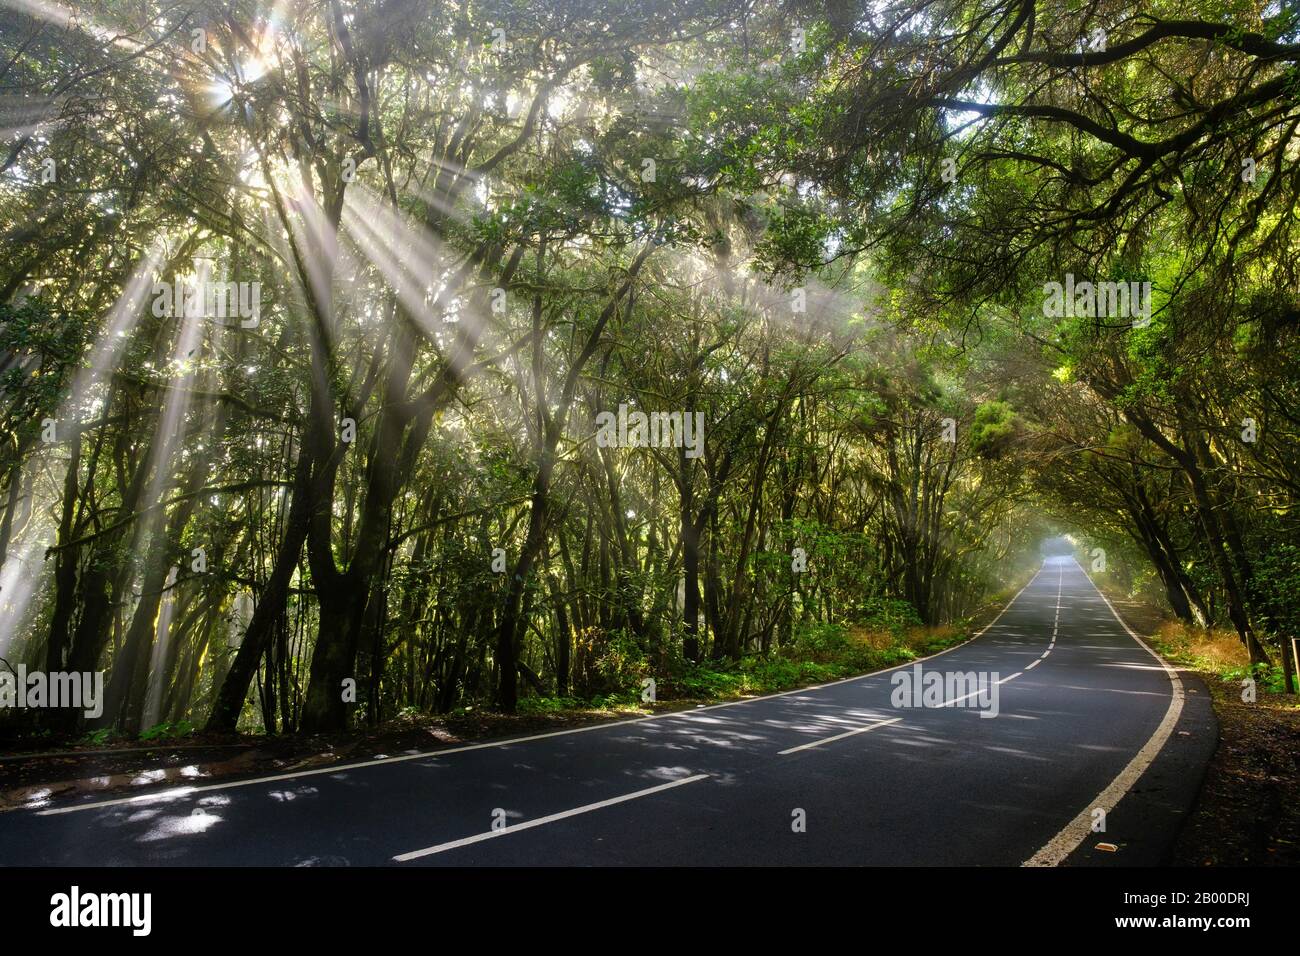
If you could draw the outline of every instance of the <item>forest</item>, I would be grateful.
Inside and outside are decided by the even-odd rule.
[[[104,673],[104,711],[0,715],[25,732],[139,734],[161,725],[274,734],[335,732],[477,707],[508,714],[577,701],[686,697],[718,676],[830,659],[866,629],[920,632],[937,647],[1028,580],[1045,539],[1066,534],[1094,578],[1159,602],[1187,627],[1230,631],[1256,667],[1293,687],[1292,643],[1300,618],[1300,252],[1300,7],[1261,0],[364,0],[0,0],[0,668]]]

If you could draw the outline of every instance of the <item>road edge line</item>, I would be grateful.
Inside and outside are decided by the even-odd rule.
[[[9,812],[30,812],[41,816],[58,815],[108,807],[182,799],[200,793],[289,780],[443,756],[622,726],[630,726],[643,722],[678,717],[685,717],[718,709],[814,691],[850,682],[868,679],[935,658],[967,646],[980,638],[997,623],[1042,572],[1044,564],[989,623],[965,641],[927,656],[910,660],[894,666],[825,683],[700,707],[625,719],[595,722],[584,726],[530,735],[442,748],[411,754],[406,754],[231,781],[178,787],[138,795],[38,809],[18,807]]]
[[[1135,633],[1076,559],[1076,564],[1127,634],[1154,659],[1160,664],[1170,681],[1171,693],[1169,705],[1160,723],[1145,744],[1116,777],[1072,820],[1021,866],[1058,866],[1087,839],[1092,830],[1092,812],[1095,807],[1102,807],[1108,812],[1122,800],[1151,765],[1170,738],[1183,709],[1185,695],[1182,682],[1176,671]]]

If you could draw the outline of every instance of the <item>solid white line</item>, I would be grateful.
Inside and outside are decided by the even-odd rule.
[[[316,768],[229,782],[176,788],[158,792],[37,811],[37,815],[54,815],[117,805],[145,803],[185,797],[204,792],[238,788],[258,784],[316,776],[421,759],[428,759],[453,754],[532,741],[551,737],[585,732],[611,726],[633,724],[669,714],[627,720],[598,723],[583,727],[443,749]]]
[[[1171,682],[1171,699],[1163,719],[1147,742],[1113,781],[1050,841],[1022,865],[1027,866],[1057,866],[1085,840],[1092,831],[1092,809],[1098,807],[1108,810],[1113,809],[1149,767],[1172,734],[1184,706],[1184,689],[1178,674],[1141,639],[1118,614],[1113,606],[1080,565],[1080,570],[1130,637],[1161,665]]]
[[[505,827],[501,829],[488,831],[469,837],[397,855],[391,858],[399,863],[428,856],[540,826],[653,794],[708,778],[709,774],[699,774],[631,793]]]
[[[357,769],[423,759],[431,759],[464,752],[501,747],[555,737],[637,724],[642,722],[674,718],[690,719],[695,714],[823,689],[845,683],[869,679],[947,654],[971,643],[985,634],[1010,608],[1024,591],[1043,572],[1041,568],[992,621],[968,640],[925,657],[915,659],[892,667],[818,685],[696,708],[622,720],[604,721],[581,727],[389,757],[213,784],[181,787],[133,796],[97,801],[35,811],[36,815],[54,815],[113,806],[146,803],[189,797],[195,794],[326,774],[342,773]]]
[[[883,720],[840,734],[779,751],[777,755],[785,755],[812,748],[859,734],[867,732],[876,728],[901,721],[902,717]]]

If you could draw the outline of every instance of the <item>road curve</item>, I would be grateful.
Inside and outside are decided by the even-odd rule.
[[[810,689],[674,714],[282,776],[212,784],[115,800],[83,800],[0,814],[0,865],[262,865],[895,865],[1150,864],[1162,861],[1197,790],[1217,734],[1203,687],[1173,674],[1130,634],[1073,558],[1052,558],[979,639],[921,662],[922,673],[983,676],[996,684],[997,717],[981,716],[980,698],[949,687],[941,699],[900,701],[902,674],[915,675],[913,665]],[[1097,809],[1105,810],[1105,833],[1092,831]]]

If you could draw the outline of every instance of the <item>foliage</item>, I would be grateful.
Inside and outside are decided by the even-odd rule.
[[[904,1],[885,19],[873,5],[683,0],[284,5],[249,0],[213,16],[203,4],[102,1],[90,19],[50,30],[37,3],[0,9],[0,63],[18,116],[0,164],[0,481],[0,656],[40,666],[107,672],[106,725],[147,739],[207,730],[337,731],[403,714],[636,704],[642,679],[687,697],[764,692],[901,662],[955,637],[973,612],[1038,563],[1038,540],[1067,532],[1130,587],[1156,593],[1182,623],[1230,629],[1254,665],[1269,667],[1300,614],[1298,280],[1296,20],[1286,5],[1192,4],[1172,13],[1123,3],[1031,7],[994,0]],[[258,315],[166,314],[157,290],[191,287],[209,277],[258,294]],[[1069,279],[1126,289],[1107,308],[1047,309],[1047,286]],[[598,440],[598,417],[622,412],[668,421],[667,440]],[[1097,28],[1109,31],[1106,52],[1081,47]],[[59,734],[99,733],[69,717]]]
[[[188,736],[194,733],[196,728],[193,724],[185,720],[174,722],[165,722],[157,724],[141,732],[138,738],[144,741],[161,740],[174,740]]]

